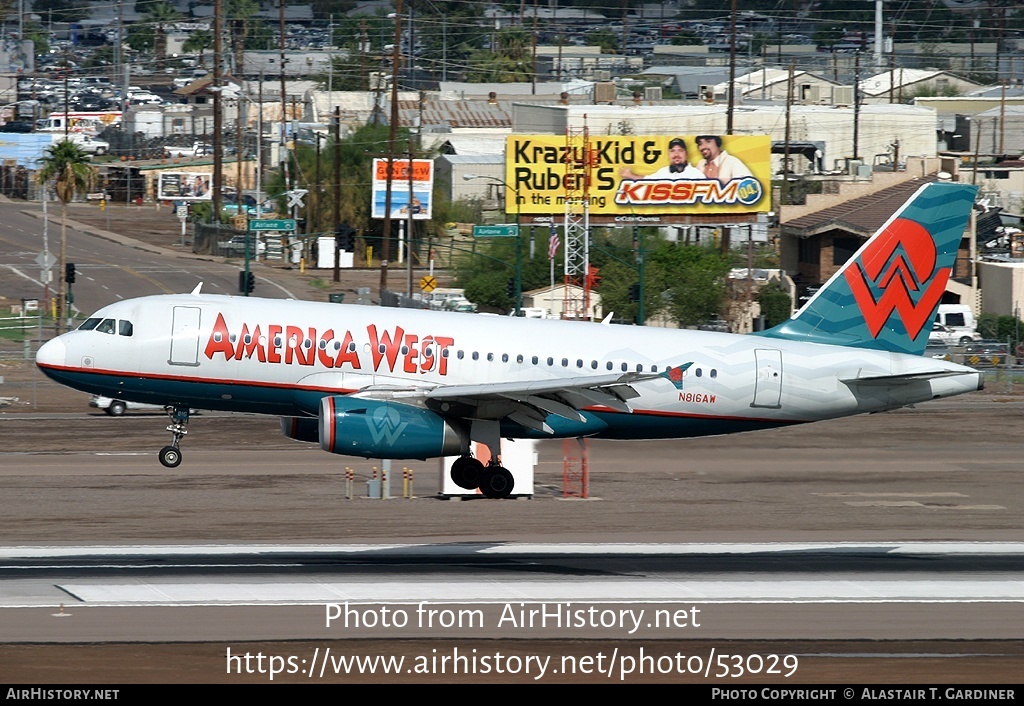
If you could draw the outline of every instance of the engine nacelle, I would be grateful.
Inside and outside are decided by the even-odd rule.
[[[320,439],[319,432],[319,420],[316,418],[292,417],[281,417],[281,429],[282,433],[285,437],[299,441],[311,443],[318,443]]]
[[[432,411],[392,401],[369,400],[339,396],[332,396],[321,399],[319,414],[319,438],[321,446],[325,451],[338,454],[386,459],[419,459],[468,453],[468,433]]]

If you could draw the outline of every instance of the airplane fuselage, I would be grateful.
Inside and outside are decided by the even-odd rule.
[[[406,391],[454,385],[488,385],[634,373],[654,378],[632,383],[637,394],[625,411],[596,403],[581,410],[583,421],[550,414],[544,431],[502,419],[501,434],[509,437],[596,436],[611,438],[676,438],[757,429],[884,410],[979,389],[981,373],[952,363],[892,352],[712,332],[503,317],[209,295],[170,295],[148,297],[111,304],[93,315],[91,329],[72,331],[46,344],[39,353],[38,364],[53,379],[86,392],[163,405],[315,418],[324,397],[350,395],[363,389]],[[458,412],[459,399],[446,400],[439,413]],[[663,375],[669,368],[690,364],[676,379]],[[487,418],[502,417],[475,409],[471,414]],[[898,383],[886,384],[885,377],[900,378]],[[917,373],[931,375],[907,382]]]

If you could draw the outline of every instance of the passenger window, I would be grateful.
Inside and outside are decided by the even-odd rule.
[[[608,361],[606,364],[606,368],[610,371],[613,370],[614,365],[612,361]]]
[[[539,360],[538,356],[533,356],[531,360],[533,365],[537,365],[539,364]]]
[[[115,332],[115,328],[116,324],[114,319],[104,319],[96,328],[97,331],[100,332],[113,335]]]
[[[78,329],[86,331],[95,329],[102,320],[99,318],[88,318]]]
[[[472,358],[474,361],[479,359],[479,353],[475,351],[472,354]]]
[[[131,322],[126,320],[119,320],[119,335],[129,337],[133,335],[133,326]]]
[[[713,378],[717,378],[717,369],[712,369],[710,372],[710,377]]]

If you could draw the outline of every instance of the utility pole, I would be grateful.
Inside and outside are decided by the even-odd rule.
[[[219,225],[222,203],[223,176],[222,111],[222,42],[223,0],[214,0],[214,51],[213,84],[211,88],[213,95],[213,187],[212,201],[213,211],[213,222]]]
[[[333,146],[333,210],[335,229],[339,227],[341,223],[340,209],[341,201],[341,186],[340,182],[341,170],[340,147],[340,107],[336,105],[332,124]],[[336,237],[334,263],[333,282],[340,282],[340,251]]]
[[[394,169],[394,161],[396,150],[397,126],[399,117],[398,104],[398,79],[400,56],[402,0],[396,0],[395,25],[395,31],[393,49],[391,99],[389,127],[387,175],[386,188],[384,221],[381,252],[381,268],[379,288],[381,302],[387,288],[388,264],[390,252],[392,196]]]

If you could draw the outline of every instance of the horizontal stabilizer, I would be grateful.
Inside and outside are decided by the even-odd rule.
[[[875,376],[858,378],[843,379],[839,382],[849,385],[876,386],[887,386],[910,383],[920,381],[967,374],[968,371],[938,370],[904,374]]]

